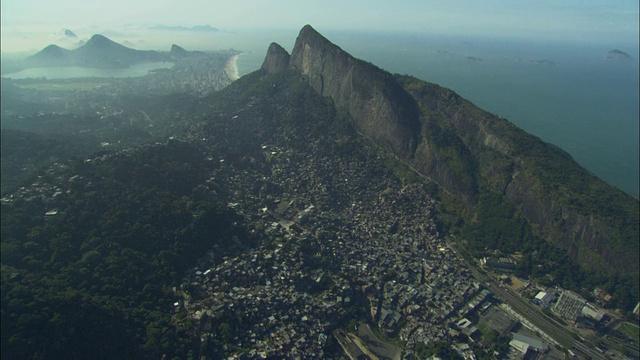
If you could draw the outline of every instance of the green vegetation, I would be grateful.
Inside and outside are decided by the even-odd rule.
[[[384,343],[393,345],[401,349],[405,348],[406,342],[401,340],[396,334],[391,334],[392,336],[381,331],[377,324],[369,327],[373,334],[380,340]],[[398,329],[403,326],[399,325],[395,327]]]
[[[171,287],[179,286],[184,273],[208,250],[217,244],[220,250],[212,255],[217,259],[250,246],[256,241],[245,230],[241,218],[213,199],[203,199],[194,188],[207,175],[208,163],[198,148],[179,142],[171,142],[166,145],[149,146],[127,154],[114,155],[107,161],[87,163],[83,161],[72,162],[69,168],[48,173],[42,180],[42,188],[57,183],[63,190],[64,201],[54,201],[58,214],[44,217],[48,208],[39,201],[18,198],[12,203],[2,203],[2,358],[123,358],[198,357],[196,339],[185,324],[172,321],[172,303],[179,299]]]
[[[494,249],[505,256],[519,251],[524,255],[518,262],[515,274],[522,278],[534,280],[544,285],[550,286],[555,284],[580,293],[589,292],[596,287],[601,287],[614,296],[612,306],[624,309],[632,309],[636,301],[639,287],[632,274],[597,271],[579,266],[568,255],[566,251],[550,245],[534,232],[533,228],[520,211],[512,202],[499,194],[490,190],[483,190],[480,195],[478,204],[464,222],[460,222],[453,216],[448,217],[449,222],[446,226],[450,227],[463,248],[476,259],[486,256],[495,256]],[[445,206],[441,213],[454,213],[461,214],[461,209],[454,206]],[[450,224],[452,220],[458,221],[458,225]]]
[[[484,346],[489,346],[499,338],[499,336],[498,332],[494,330],[487,327],[486,325],[482,324],[478,324],[478,328],[482,334],[482,339],[481,344]]]
[[[524,253],[516,271],[517,276],[533,279],[547,285],[554,283],[581,293],[588,293],[595,287],[602,287],[613,296],[613,306],[629,311],[636,304],[639,294],[638,279],[640,274],[638,241],[640,237],[638,201],[594,177],[576,163],[567,153],[527,133],[505,120],[479,109],[450,90],[407,76],[395,77],[419,104],[423,115],[423,137],[432,147],[427,155],[432,163],[444,158],[444,163],[434,168],[420,167],[421,171],[434,180],[443,188],[440,195],[443,205],[438,208],[443,230],[451,230],[463,247],[477,258],[497,254],[508,255],[518,251]],[[449,193],[461,200],[454,199]]]
[[[640,327],[631,323],[627,322],[624,322],[616,329],[633,339],[638,343],[640,339]]]
[[[426,180],[413,169],[403,162],[388,155],[384,153],[385,164],[402,183],[404,185],[423,182]]]
[[[58,161],[65,161],[71,157],[86,155],[98,149],[98,141],[90,138],[68,135],[40,135],[18,130],[0,129],[1,139],[0,143],[2,157],[0,174],[1,178],[1,192],[3,196],[15,190],[22,185],[26,185],[28,180],[35,176],[37,170]]]
[[[447,344],[443,343],[439,343],[434,345],[428,346],[422,343],[417,343],[415,349],[415,353],[414,358],[419,359],[425,359],[430,357],[435,356],[439,357],[443,359],[462,359],[462,357],[453,349]]]
[[[257,70],[219,93],[201,98],[185,94],[165,96],[120,96],[96,104],[77,97],[78,114],[58,113],[62,103],[29,103],[29,97],[3,109],[2,152],[2,195],[12,193],[22,185],[34,184],[2,204],[1,242],[2,270],[2,358],[194,358],[217,352],[207,347],[234,347],[232,340],[238,334],[237,319],[229,314],[209,319],[213,341],[201,343],[185,312],[173,314],[173,302],[180,299],[179,285],[184,275],[207,251],[217,246],[214,259],[235,254],[258,242],[246,229],[244,219],[222,203],[225,190],[203,191],[210,172],[220,163],[206,160],[198,144],[217,136],[224,146],[211,141],[206,150],[226,160],[238,160],[261,145],[256,139],[269,139],[269,131],[282,131],[284,121],[298,121],[296,130],[285,133],[287,141],[308,133],[320,137],[330,137],[337,150],[353,153],[357,141],[344,134],[354,134],[349,117],[313,91],[306,78],[292,69],[266,76]],[[428,190],[438,201],[436,208],[441,233],[453,233],[465,258],[522,252],[515,274],[550,286],[552,282],[583,293],[600,286],[613,295],[613,306],[629,310],[638,300],[638,201],[613,190],[578,167],[567,154],[472,106],[451,91],[404,77],[396,79],[420,101],[424,125],[420,133],[431,150],[423,163],[412,164],[435,169]],[[36,82],[2,86],[13,91],[76,91],[100,86],[100,81]],[[301,253],[310,270],[328,268],[334,259],[315,242],[301,245]],[[425,181],[408,165],[386,155],[386,164],[404,184]],[[416,345],[417,357],[458,358],[458,354],[447,344]],[[365,296],[354,296],[343,320],[348,324],[368,318]],[[268,125],[246,131],[237,126],[220,127],[216,124],[247,116]],[[483,339],[501,353],[509,347],[505,339],[485,329]],[[100,142],[118,142],[116,150],[135,148],[127,151],[95,153]],[[613,271],[600,271],[605,261],[632,264]],[[264,95],[292,114],[283,119],[272,104],[265,106]],[[579,242],[565,235],[579,230],[592,235]],[[623,323],[619,330],[638,337],[638,328]],[[170,141],[162,145],[143,145],[177,136],[191,142]],[[333,285],[327,280],[315,289],[320,292]],[[474,348],[479,358],[489,357],[483,350]],[[573,245],[580,248],[572,254],[565,251]],[[411,104],[402,102],[405,111],[413,111]],[[485,132],[491,132],[485,141],[477,141]],[[318,125],[317,118],[329,120]]]
[[[604,258],[616,254],[620,263],[625,262],[629,264],[629,274],[638,273],[638,247],[637,240],[640,236],[638,224],[640,220],[637,200],[612,187],[589,173],[578,165],[574,161],[567,153],[528,134],[505,121],[498,123],[494,128],[497,134],[514,144],[514,156],[522,157],[530,166],[528,171],[539,179],[541,190],[535,194],[540,197],[543,203],[547,204],[558,210],[563,209],[576,211],[584,216],[592,216],[595,221],[607,226],[606,231],[610,232],[609,236],[610,242],[606,244],[607,250],[601,249]],[[557,220],[556,226],[562,226],[562,220]]]
[[[423,146],[429,150],[418,150],[418,154],[427,159],[417,159],[416,167],[423,171],[434,173],[430,176],[448,191],[468,202],[475,202],[478,191],[478,163],[452,124],[450,111],[460,98],[451,92],[445,96],[439,97],[437,106],[433,106],[431,97],[439,96],[438,89],[426,87],[424,82],[415,78],[406,76],[396,76],[396,80],[401,84],[404,89],[419,99],[430,97],[429,101],[417,101],[422,117],[422,124],[421,135],[424,142]]]

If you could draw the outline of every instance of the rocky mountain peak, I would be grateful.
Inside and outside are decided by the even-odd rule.
[[[629,54],[623,51],[617,49],[613,49],[609,51],[608,51],[605,57],[606,59],[611,60],[631,60],[632,58]]]
[[[50,45],[49,45],[42,50],[41,53],[56,54],[60,54],[65,53],[65,54],[69,52],[69,50],[63,48],[57,45],[53,44],[52,44]]]
[[[64,29],[64,33],[65,37],[76,39],[78,37],[74,32],[69,29]]]
[[[391,74],[369,63],[356,59],[321,35],[308,24],[301,29],[290,58],[289,65],[307,76],[312,87],[321,95],[332,99],[338,107],[348,112],[351,116],[357,129],[381,145],[390,147],[395,154],[404,158],[411,158],[416,150],[420,128],[419,115],[415,101],[393,78]]]
[[[338,46],[334,44],[322,35],[311,26],[307,24],[300,31],[297,40],[296,44],[299,42],[310,44],[332,46],[338,48]]]
[[[289,67],[290,56],[288,52],[277,43],[271,43],[269,47],[263,63],[261,67],[264,70],[269,74],[278,72]]]
[[[99,47],[108,46],[116,43],[104,36],[99,34],[94,34],[85,45],[86,46],[97,46]]]
[[[171,46],[170,53],[171,56],[179,57],[183,57],[188,55],[188,51],[181,47],[175,44],[174,44]]]

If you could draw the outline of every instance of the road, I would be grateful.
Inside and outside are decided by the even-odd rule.
[[[606,357],[589,344],[577,339],[578,335],[573,332],[570,328],[565,327],[550,319],[537,307],[501,286],[492,278],[479,272],[473,264],[469,264],[460,254],[460,257],[468,266],[475,278],[487,287],[492,293],[510,306],[514,310],[557,342],[586,358],[601,360],[606,360]],[[458,249],[457,244],[453,243],[457,251]]]
[[[575,338],[572,331],[550,319],[535,306],[515,295],[508,290],[501,287],[492,279],[473,270],[477,279],[482,281],[494,295],[498,296],[514,310],[530,322],[563,346],[567,346],[575,352],[576,350],[593,359],[606,359],[605,356],[590,346]]]

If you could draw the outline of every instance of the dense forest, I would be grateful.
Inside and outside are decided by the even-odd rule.
[[[171,288],[179,285],[185,272],[210,250],[219,249],[210,254],[216,260],[253,245],[255,235],[248,233],[240,218],[218,200],[200,198],[194,185],[200,182],[208,166],[199,149],[176,140],[165,146],[146,146],[135,153],[107,156],[100,162],[71,161],[68,166],[47,174],[40,181],[43,187],[54,184],[63,194],[44,202],[20,198],[2,204],[2,358],[158,358],[164,354],[185,359],[196,346],[194,335],[172,319],[172,303],[180,297]],[[54,206],[56,210],[45,215]]]

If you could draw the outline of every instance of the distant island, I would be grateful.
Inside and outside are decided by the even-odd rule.
[[[156,25],[151,27],[151,29],[156,30],[161,30],[180,31],[184,31],[207,32],[219,32],[220,29],[213,27],[209,25],[198,25],[190,27],[182,26],[170,26],[160,25]]]
[[[550,60],[546,60],[547,59],[543,60],[535,60],[529,61],[534,64],[549,65],[556,65],[556,63]]]
[[[465,58],[470,61],[478,62],[482,62],[483,60],[480,58],[473,56],[466,56]]]
[[[609,51],[608,51],[605,57],[609,60],[631,60],[632,58],[629,54],[623,51],[617,49],[613,49]]]

